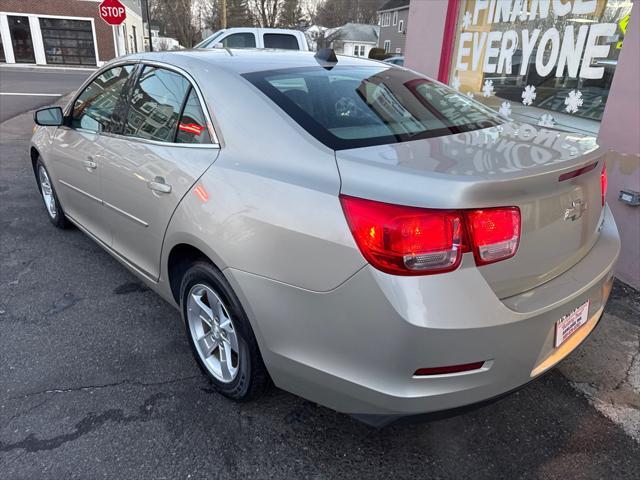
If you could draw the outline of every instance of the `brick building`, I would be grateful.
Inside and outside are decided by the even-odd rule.
[[[105,23],[99,16],[100,0],[0,0],[0,63],[19,63],[45,65],[99,66],[106,61],[125,54],[143,51],[144,45],[141,0],[120,0],[126,6],[126,20],[121,26],[113,27]]]

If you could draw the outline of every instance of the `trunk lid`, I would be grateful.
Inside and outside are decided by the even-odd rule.
[[[598,148],[594,137],[535,127],[527,124],[512,122],[496,127],[434,138],[364,148],[336,151],[336,158],[342,182],[341,193],[348,195],[390,203],[428,208],[458,209],[515,206],[520,207],[522,223],[521,241],[516,255],[508,260],[480,267],[479,270],[499,297],[504,298],[526,291],[550,280],[572,267],[588,252],[597,239],[602,216],[600,175],[604,164],[604,151]],[[589,170],[570,178],[574,170]]]

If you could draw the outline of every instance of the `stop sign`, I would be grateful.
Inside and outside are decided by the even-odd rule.
[[[110,25],[116,26],[121,24],[126,18],[126,11],[124,5],[118,0],[105,0],[101,2],[99,8],[99,12],[100,16],[104,21]]]

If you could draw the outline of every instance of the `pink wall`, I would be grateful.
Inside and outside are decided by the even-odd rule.
[[[439,66],[443,39],[445,29],[448,0],[413,0],[410,5],[405,51],[405,63],[408,67],[434,78],[438,77]]]
[[[640,192],[640,5],[637,1],[634,5],[608,99],[598,138],[599,144],[611,150],[607,160],[607,168],[609,183],[607,200],[614,214],[622,238],[622,252],[617,271],[619,278],[640,290],[640,207],[631,207],[618,201],[619,191],[625,187]]]

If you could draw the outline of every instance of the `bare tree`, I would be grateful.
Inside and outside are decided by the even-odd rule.
[[[256,16],[261,27],[275,27],[277,24],[279,12],[283,2],[283,0],[251,0],[251,8]]]
[[[166,36],[172,37],[177,39],[181,45],[188,48],[192,47],[201,36],[201,30],[200,25],[197,25],[194,12],[194,0],[150,0],[150,7],[151,21],[160,24],[162,33]]]
[[[250,27],[255,26],[257,22],[249,7],[249,0],[226,0],[227,27],[231,28],[236,27]],[[205,15],[204,22],[207,27],[215,31],[223,28],[222,15],[222,0],[199,0],[205,3]]]
[[[349,22],[371,24],[377,23],[377,11],[385,0],[321,0],[317,6],[314,18],[314,23],[329,27],[337,27]]]

